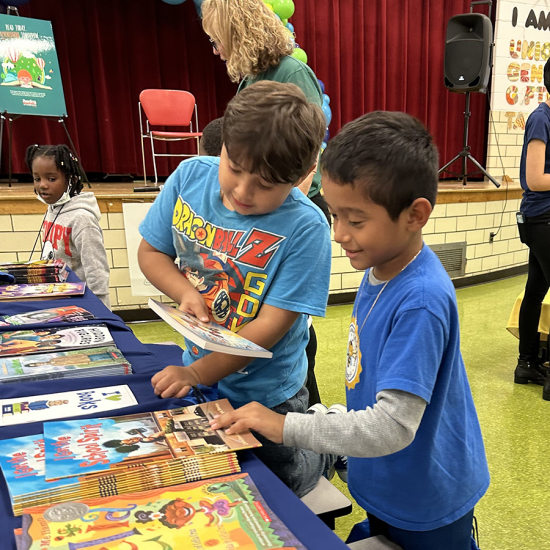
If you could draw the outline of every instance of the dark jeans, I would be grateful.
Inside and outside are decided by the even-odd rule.
[[[528,278],[525,289],[525,293],[519,314],[519,353],[521,359],[536,361],[539,353],[540,339],[538,328],[543,300],[550,287],[550,211],[539,216],[527,218],[525,226],[525,243],[529,248]]]
[[[317,348],[317,339],[313,324],[309,327],[309,341],[306,348],[306,353],[308,364],[307,376],[305,385],[309,393],[308,408],[317,403],[321,403],[321,400],[316,379],[314,370],[315,366],[315,360]]]
[[[461,518],[450,524],[440,528],[428,531],[411,531],[397,528],[390,525],[371,514],[367,512],[370,528],[370,533],[372,537],[382,535],[402,547],[403,550],[470,550],[471,546],[473,515],[474,511],[473,509]]]

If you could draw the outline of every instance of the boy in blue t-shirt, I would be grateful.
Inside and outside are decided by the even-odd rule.
[[[372,112],[348,124],[329,144],[322,157],[323,189],[334,220],[335,240],[341,244],[354,268],[366,271],[356,299],[349,334],[346,371],[347,413],[280,416],[254,403],[211,421],[213,428],[232,425],[228,434],[250,427],[273,441],[318,452],[348,454],[348,485],[353,496],[367,512],[372,535],[385,535],[406,550],[469,550],[474,506],[489,487],[489,476],[482,436],[460,350],[459,323],[454,287],[435,254],[422,241],[422,229],[428,220],[436,200],[438,156],[430,135],[418,121],[403,113]],[[330,407],[327,412],[338,412],[338,407]]]
[[[323,213],[296,188],[314,169],[323,137],[324,123],[322,111],[308,101],[296,85],[261,81],[249,87],[230,101],[224,116],[222,134],[223,146],[220,158],[198,157],[183,162],[169,178],[139,228],[143,238],[138,255],[141,270],[152,284],[180,305],[180,309],[206,321],[212,320],[273,352],[272,359],[255,359],[201,350],[188,340],[183,357],[184,367],[169,366],[151,378],[155,393],[162,397],[184,397],[192,385],[218,383],[219,396],[227,398],[235,408],[255,400],[279,412],[306,412],[308,395],[304,386],[307,368],[305,349],[308,341],[307,315],[324,316],[328,297],[331,249],[329,228]],[[264,447],[256,453],[299,497],[312,489],[323,472],[335,459],[274,444],[261,438]]]

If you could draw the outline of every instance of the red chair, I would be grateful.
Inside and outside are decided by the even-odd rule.
[[[155,176],[155,185],[159,184],[155,157],[168,156],[184,157],[197,156],[199,152],[199,139],[203,133],[198,131],[198,118],[195,97],[187,91],[176,90],[146,89],[141,92],[139,98],[139,109],[140,129],[144,174],[144,178],[146,182],[146,171],[144,145],[144,138],[150,138]],[[197,154],[163,154],[155,153],[154,146],[154,141],[181,141],[195,138],[197,147]],[[150,130],[152,126],[189,127],[189,131],[183,132]],[[145,114],[146,120],[145,130],[142,121],[142,109]],[[195,132],[192,123],[193,112],[195,120]]]

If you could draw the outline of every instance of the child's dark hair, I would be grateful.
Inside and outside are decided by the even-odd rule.
[[[434,206],[436,201],[438,182],[438,152],[427,129],[415,118],[404,113],[375,111],[367,114],[345,125],[339,134],[330,141],[321,158],[322,171],[337,184],[354,186],[362,192],[366,198],[386,209],[391,219],[395,221],[403,210],[409,206],[418,198],[426,198]]]
[[[545,64],[543,72],[543,79],[546,89],[550,94],[550,59],[548,59]]]
[[[295,184],[306,175],[309,169],[315,164],[325,132],[325,120],[322,110],[317,106],[308,102],[303,92],[294,84],[286,84],[270,81],[260,81],[246,88],[230,101],[225,112],[222,131],[222,139],[230,159],[248,172],[258,175],[269,183]]]
[[[66,145],[40,145],[36,144],[28,147],[26,153],[25,161],[29,170],[32,175],[32,164],[35,158],[40,157],[53,157],[57,168],[65,175],[69,186],[69,195],[72,197],[79,194],[83,188],[81,173],[81,167],[78,160]]]
[[[201,147],[208,156],[221,156],[222,144],[222,135],[223,117],[221,117],[213,120],[204,127],[202,134],[203,134],[200,143]]]

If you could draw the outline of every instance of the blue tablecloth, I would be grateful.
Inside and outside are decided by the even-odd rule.
[[[161,399],[155,396],[150,381],[154,374],[169,364],[182,365],[182,350],[178,346],[142,344],[118,316],[107,309],[93,293],[86,289],[85,296],[43,301],[0,302],[0,315],[12,315],[35,310],[76,305],[93,313],[98,318],[82,324],[104,323],[108,326],[117,346],[132,365],[135,374],[128,376],[109,376],[80,379],[59,379],[48,381],[17,383],[0,385],[0,399],[43,394],[122,384],[128,384],[135,396],[139,405],[113,411],[113,415],[119,415],[173,408],[197,402],[192,394],[184,399]],[[322,522],[251,452],[247,451],[239,455],[242,470],[249,473],[268,504],[273,511],[308,549],[347,549],[346,545]],[[0,485],[0,550],[15,550],[14,528],[21,526],[21,519],[13,516],[6,484],[2,476]],[[32,423],[0,427],[0,440],[29,435],[41,434],[43,430],[42,423]],[[207,399],[216,399],[216,390],[200,386]],[[18,327],[0,327],[0,331],[22,329]],[[45,325],[25,325],[25,328],[37,328]],[[68,281],[78,281],[76,277],[71,273]],[[62,326],[52,324],[46,326]]]

